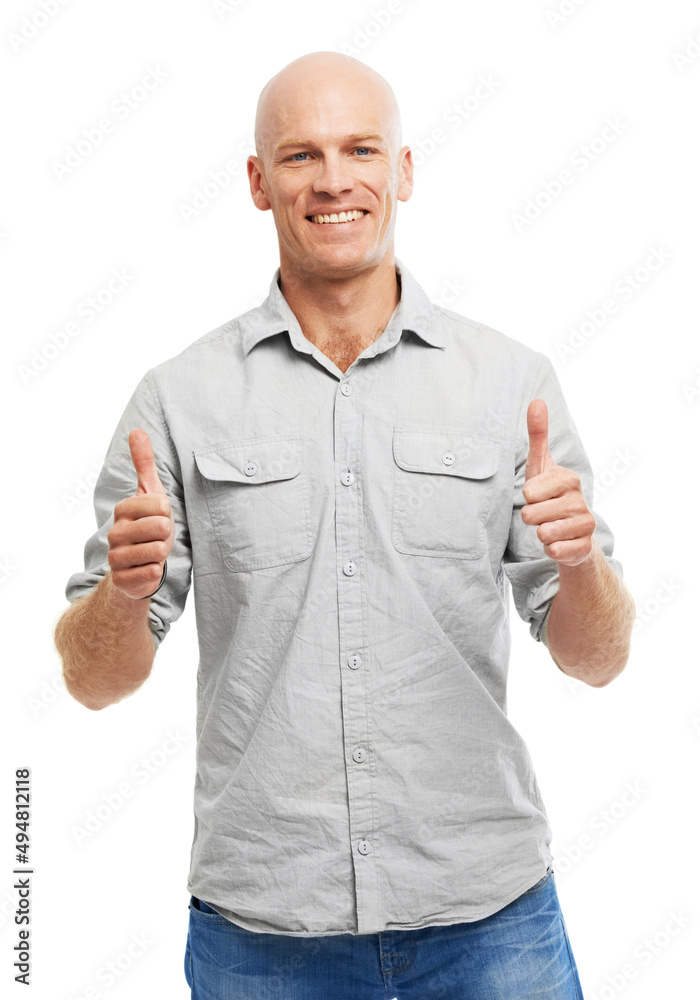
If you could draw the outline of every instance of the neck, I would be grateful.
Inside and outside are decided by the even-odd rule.
[[[381,335],[400,298],[400,290],[393,257],[352,276],[332,277],[302,275],[281,263],[279,280],[282,293],[297,319],[305,337],[322,351],[330,346],[335,353],[360,353]]]

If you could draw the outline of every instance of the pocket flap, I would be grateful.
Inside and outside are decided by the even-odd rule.
[[[430,431],[408,428],[395,428],[393,436],[393,452],[396,463],[405,471],[445,474],[477,479],[490,477],[497,471],[499,463],[500,443],[498,439],[472,434],[467,435],[449,431]]]
[[[302,466],[302,437],[253,439],[243,442],[229,442],[193,452],[199,472],[208,479],[250,484],[257,484],[294,478],[300,473]]]

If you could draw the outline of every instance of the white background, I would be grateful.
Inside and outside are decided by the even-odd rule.
[[[134,696],[99,713],[82,708],[63,689],[51,629],[65,606],[64,588],[94,527],[90,490],[123,407],[145,371],[264,298],[278,259],[273,220],[252,205],[245,173],[258,92],[271,75],[302,53],[325,48],[354,54],[383,74],[394,87],[417,164],[413,199],[399,205],[395,251],[433,299],[547,353],[554,363],[599,484],[595,508],[608,521],[639,615],[628,667],[611,685],[598,690],[565,678],[514,612],[508,714],[528,743],[552,826],[557,888],[587,999],[694,998],[700,930],[697,803],[700,710],[697,645],[698,425],[700,418],[698,120],[700,85],[700,11],[691,0],[585,2],[539,3],[522,0],[463,5],[434,0],[332,6],[309,0],[290,3],[136,0],[54,3],[5,1],[0,17],[3,154],[0,254],[3,317],[2,413],[4,468],[1,561],[3,656],[0,889],[0,975],[14,997],[27,995],[14,978],[14,769],[32,767],[32,996],[37,1000],[109,998],[189,997],[183,971],[188,899],[186,881],[193,827],[196,646],[192,598],[157,655],[152,677]],[[107,116],[114,125],[74,168],[60,172],[68,152]],[[106,287],[114,268],[129,275],[126,286],[90,321],[84,302]],[[130,793],[96,831],[78,840],[87,818],[125,783]],[[166,75],[124,118],[114,106],[154,69]],[[134,934],[149,941],[141,955],[127,958]],[[564,168],[572,179],[555,198],[553,181]],[[652,272],[643,267],[653,247],[665,261]],[[637,288],[625,294],[620,283],[637,269]],[[491,80],[491,96],[475,98],[481,77]],[[108,962],[119,962],[118,979],[109,984]]]

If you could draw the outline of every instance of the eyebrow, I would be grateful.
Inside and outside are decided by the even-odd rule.
[[[273,154],[276,154],[280,149],[297,146],[314,146],[313,142],[307,139],[299,138],[286,138],[274,145]],[[371,139],[379,142],[385,144],[385,139],[381,134],[373,132],[363,132],[346,135],[344,138],[344,142],[352,142]]]

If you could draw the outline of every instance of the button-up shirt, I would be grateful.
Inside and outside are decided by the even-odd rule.
[[[68,600],[88,594],[108,571],[107,538],[116,502],[137,492],[127,435],[136,426],[149,432],[159,476],[172,504],[176,531],[165,583],[148,604],[148,617],[155,649],[182,613],[192,584],[199,646],[196,728],[195,828],[187,890],[247,930],[302,936],[408,929],[482,919],[509,904],[543,876],[552,862],[550,826],[526,744],[506,715],[510,593],[533,638],[546,644],[547,616],[559,583],[557,566],[521,515],[528,440],[526,413],[530,400],[543,397],[549,412],[549,447],[555,462],[577,472],[590,508],[594,476],[548,357],[489,327],[432,303],[400,260],[395,260],[401,298],[382,334],[343,372],[306,338],[274,275],[266,300],[147,372],[138,383],[111,440],[94,495],[98,529],[85,546],[85,569],[69,578]],[[595,536],[610,566],[622,577],[609,527],[597,514]]]

